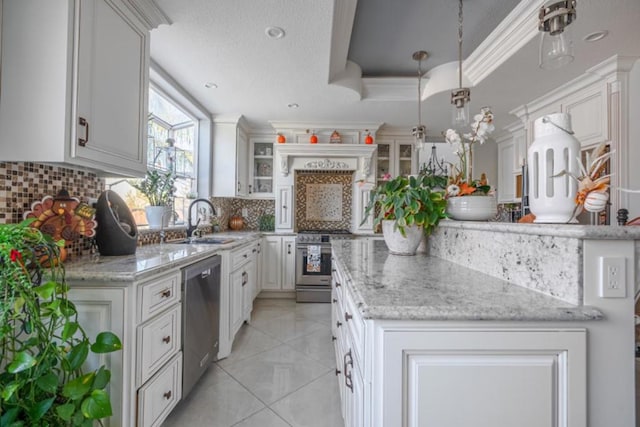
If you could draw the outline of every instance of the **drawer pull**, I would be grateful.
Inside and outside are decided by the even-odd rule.
[[[162,291],[161,296],[163,298],[169,298],[171,295],[171,290],[169,289],[165,289],[167,290]]]
[[[336,368],[335,371],[335,375],[338,376],[341,372],[340,370]]]
[[[162,341],[165,343],[169,343],[171,341],[171,337],[170,336],[166,336],[162,338]]]
[[[338,328],[343,324],[339,321],[337,321],[336,324],[336,325]]]
[[[338,282],[335,282],[335,287],[337,288],[341,286],[342,285]]]
[[[345,321],[350,321],[348,320],[353,319],[353,316],[347,312],[345,312]]]
[[[85,137],[84,139],[79,137],[78,140],[78,145],[82,147],[85,147],[89,141],[89,122],[84,118],[79,116],[78,121],[79,125],[85,127]]]
[[[257,252],[257,249],[253,248],[255,249],[252,249],[252,252],[255,253]]]
[[[332,341],[336,341],[337,339],[337,337],[336,336],[332,336]]]
[[[337,303],[337,299],[333,298],[332,301],[333,303]]]
[[[164,398],[168,400],[172,397],[172,393],[170,389],[169,391],[165,392],[163,395]]]
[[[244,254],[243,256],[244,258],[248,258],[248,254]]]

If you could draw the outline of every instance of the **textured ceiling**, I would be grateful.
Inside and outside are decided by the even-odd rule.
[[[437,88],[422,98],[423,121],[432,135],[439,135],[449,123],[449,90],[457,85],[455,66],[442,71],[457,55],[457,2],[453,0],[178,0],[154,0],[173,23],[153,30],[151,36],[151,58],[215,116],[245,116],[252,127],[270,128],[269,121],[315,123],[376,122],[409,130],[417,121],[415,63],[410,56],[415,50],[425,49],[433,55],[423,65],[429,73],[438,65],[446,81],[435,84],[435,74],[428,74],[426,84]],[[535,12],[526,26],[529,36],[515,55],[500,44],[481,51],[506,51],[505,56],[492,56],[484,66],[492,70],[473,82],[471,90],[471,111],[485,105],[493,106],[498,129],[515,121],[509,111],[584,73],[587,69],[616,54],[640,56],[640,0],[579,0],[577,7],[577,19],[573,24],[576,60],[558,71],[542,71],[537,66],[537,34]],[[470,62],[487,34],[495,35],[495,28],[514,7],[539,7],[543,0],[523,0],[517,6],[515,0],[465,0],[464,55]],[[587,43],[581,39],[595,30],[609,30],[609,37],[596,43]],[[272,25],[283,27],[287,36],[278,40],[266,38],[265,28]],[[411,76],[373,81],[368,76]],[[204,83],[216,82],[218,89],[205,89]],[[289,109],[289,103],[297,103],[301,108]],[[376,84],[385,90],[376,93]],[[470,69],[465,61],[465,73]]]

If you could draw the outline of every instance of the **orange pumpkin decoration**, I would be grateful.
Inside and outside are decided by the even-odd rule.
[[[229,227],[233,230],[237,231],[242,229],[244,225],[244,222],[243,217],[235,215],[237,216],[231,216],[229,223]]]
[[[364,140],[365,144],[373,144],[373,137],[369,134],[371,133],[367,133],[367,134]]]
[[[318,142],[318,137],[314,134],[316,133],[312,133],[312,135],[310,137],[309,142],[312,144],[317,144]]]
[[[281,144],[282,144],[286,142],[286,137],[284,135],[280,134],[278,134],[277,138],[277,142]]]

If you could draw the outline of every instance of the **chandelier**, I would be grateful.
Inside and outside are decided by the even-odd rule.
[[[421,62],[428,57],[428,53],[424,50],[413,52],[412,58],[418,62],[418,125],[413,128],[412,133],[415,138],[415,148],[419,150],[425,147],[426,143],[426,127],[421,124],[421,81],[423,73],[421,67]]]
[[[458,69],[459,85],[458,89],[451,92],[452,116],[452,123],[454,127],[462,127],[468,125],[469,121],[469,113],[470,89],[462,87],[462,53],[463,31],[463,7],[462,0],[459,0],[458,27]]]
[[[568,27],[576,18],[576,0],[561,0],[563,1],[552,0],[540,8],[539,15],[539,23],[538,28],[541,33],[539,52],[539,67],[545,69],[557,69],[573,61],[573,44],[570,32]]]
[[[432,143],[431,152],[429,159],[423,165],[420,172],[422,174],[434,176],[441,176],[448,177],[448,169],[446,161],[443,156],[439,161],[437,154],[436,147],[435,143]]]

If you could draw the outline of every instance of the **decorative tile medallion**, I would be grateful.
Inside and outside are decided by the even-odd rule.
[[[307,183],[305,189],[307,198],[306,201],[306,219],[310,221],[338,221],[342,220],[342,184],[321,184]]]

